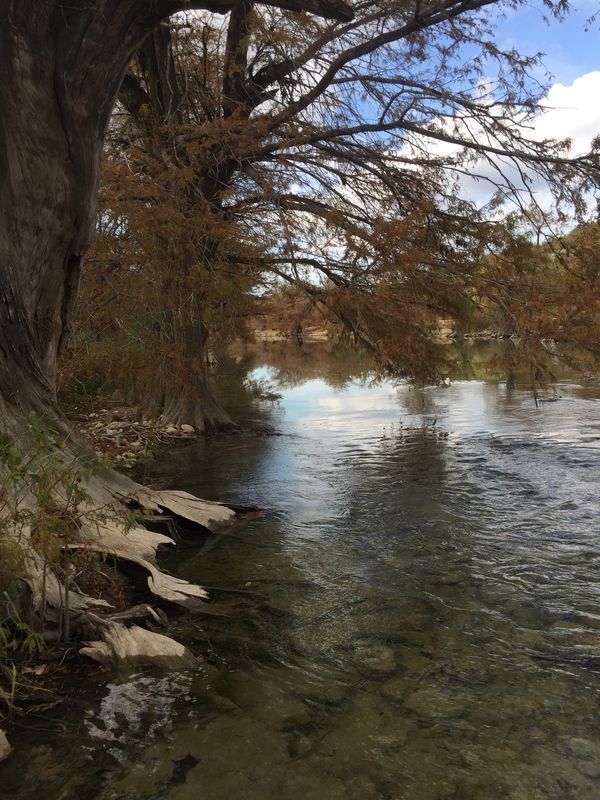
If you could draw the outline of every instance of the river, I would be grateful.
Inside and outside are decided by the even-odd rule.
[[[600,794],[600,382],[562,378],[545,394],[556,401],[536,404],[526,381],[456,380],[447,388],[369,383],[367,367],[313,352],[308,344],[293,355],[262,353],[232,365],[221,386],[236,417],[281,432],[209,438],[163,458],[151,477],[161,485],[175,485],[210,499],[260,505],[265,514],[244,520],[200,549],[185,547],[168,557],[168,568],[211,589],[210,614],[185,613],[175,620],[175,635],[205,659],[198,672],[172,675],[132,674],[117,680],[102,676],[71,698],[66,708],[19,735],[16,752],[0,773],[0,795],[20,800],[43,796],[45,800],[230,800],[596,800]],[[257,399],[266,382],[280,400]],[[252,382],[242,390],[236,382],[247,369]]]

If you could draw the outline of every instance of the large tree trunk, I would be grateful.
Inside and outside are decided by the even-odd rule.
[[[4,424],[18,433],[18,420],[32,410],[56,419],[56,369],[58,352],[68,333],[83,258],[93,234],[99,165],[106,126],[121,79],[132,52],[156,20],[146,11],[144,20],[139,9],[153,5],[140,2],[35,2],[31,0],[0,0],[0,394]]]
[[[160,407],[163,421],[174,426],[188,425],[203,433],[214,433],[238,428],[216,399],[212,390],[208,364],[207,344],[209,332],[202,319],[203,308],[199,296],[190,286],[190,273],[202,247],[208,270],[215,267],[209,262],[216,246],[211,241],[200,243],[193,238],[185,247],[186,230],[181,230],[178,236],[159,235],[157,239],[164,266],[162,300],[167,307],[162,309],[161,338],[165,347],[166,357],[157,391],[142,401],[150,414]],[[127,72],[118,97],[133,119],[143,139],[145,148],[157,163],[169,164],[176,170],[182,163],[183,156],[177,143],[178,135],[189,126],[189,119],[183,106],[184,87],[180,87],[173,47],[172,30],[166,25],[154,30],[137,53],[134,69]],[[200,201],[198,183],[194,187],[180,188],[176,203],[186,203],[191,216]]]
[[[165,376],[163,412],[162,416],[164,421],[175,426],[190,425],[200,432],[213,433],[238,429],[231,418],[218,402],[213,394],[209,372],[207,345],[208,339],[208,329],[203,323],[198,312],[190,314],[189,308],[184,316],[180,313],[172,315],[168,327],[169,340],[173,347],[173,362],[169,375]]]

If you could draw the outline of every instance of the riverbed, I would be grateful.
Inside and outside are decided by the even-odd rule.
[[[563,378],[545,391],[545,402],[536,403],[526,380],[456,380],[446,387],[418,387],[370,380],[368,367],[328,355],[315,359],[308,345],[292,356],[273,358],[268,349],[233,363],[220,386],[234,415],[259,432],[205,439],[165,457],[151,471],[152,480],[226,502],[259,505],[265,513],[242,521],[201,548],[183,547],[168,557],[167,568],[210,589],[210,613],[186,613],[175,619],[173,634],[205,659],[198,671],[165,676],[146,672],[113,679],[100,676],[44,722],[45,730],[28,729],[18,735],[17,750],[0,772],[0,796],[23,800],[43,795],[46,800],[230,800],[585,800],[600,795],[600,382]]]

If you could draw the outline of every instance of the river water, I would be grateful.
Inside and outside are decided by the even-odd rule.
[[[562,379],[554,385],[561,399],[536,405],[528,386],[515,381],[457,380],[447,387],[414,388],[366,381],[366,367],[314,353],[308,345],[296,353],[263,354],[237,364],[222,387],[237,418],[274,427],[284,435],[243,435],[207,439],[163,459],[152,478],[210,498],[259,505],[266,511],[209,540],[204,549],[182,548],[167,561],[174,572],[211,588],[211,615],[186,613],[175,620],[175,634],[206,659],[197,673],[163,676],[140,672],[109,683],[103,678],[71,700],[67,712],[47,722],[51,734],[26,732],[4,772],[4,791],[16,800],[37,797],[42,785],[44,799],[157,800],[547,800],[596,800],[600,795],[600,383]],[[283,397],[276,402],[257,399],[255,389],[266,382]],[[232,388],[247,369],[254,384]]]

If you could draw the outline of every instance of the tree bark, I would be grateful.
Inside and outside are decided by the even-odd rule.
[[[109,116],[126,66],[133,52],[157,20],[156,13],[140,12],[153,4],[138,2],[35,2],[31,0],[0,0],[0,273],[0,404],[5,425],[17,433],[18,421],[33,410],[57,423],[56,398],[57,355],[69,331],[83,257],[92,239],[95,221],[95,200],[102,147]]]
[[[187,312],[184,319],[180,314],[173,315],[167,328],[170,342],[173,346],[175,363],[169,376],[165,376],[165,382],[162,418],[166,423],[178,426],[185,424],[193,426],[198,432],[211,433],[235,430],[238,428],[229,415],[220,405],[213,394],[209,372],[207,346],[209,331],[202,321],[197,303],[192,303],[195,313]]]

